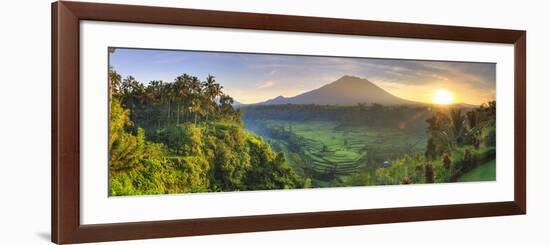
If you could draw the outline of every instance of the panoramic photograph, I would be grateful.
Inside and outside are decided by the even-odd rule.
[[[109,101],[109,196],[119,196],[316,188],[474,182],[496,180],[496,63],[321,56],[124,48],[111,47],[109,51],[108,91]]]

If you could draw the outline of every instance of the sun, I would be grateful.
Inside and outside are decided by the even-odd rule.
[[[434,104],[447,105],[453,103],[454,99],[454,97],[452,93],[448,90],[444,89],[435,89],[433,92],[432,99],[432,103]]]

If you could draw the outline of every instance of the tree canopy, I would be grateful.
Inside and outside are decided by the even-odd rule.
[[[300,188],[305,184],[290,167],[281,153],[277,153],[261,138],[245,131],[240,120],[240,111],[233,108],[233,98],[223,93],[223,87],[210,75],[202,82],[196,77],[185,74],[177,77],[173,82],[151,81],[147,86],[130,76],[123,79],[114,69],[110,69],[109,76],[110,89],[109,150],[110,195],[132,195],[218,191],[229,191]]]

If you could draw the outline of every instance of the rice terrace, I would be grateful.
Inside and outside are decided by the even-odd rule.
[[[380,152],[393,152],[388,154],[395,155],[399,152],[417,152],[425,149],[425,142],[411,136],[398,130],[388,129],[378,129],[366,126],[359,126],[339,127],[338,122],[324,121],[317,121],[304,123],[288,121],[257,120],[249,124],[262,125],[249,128],[265,137],[274,149],[285,153],[290,164],[296,169],[302,168],[304,171],[308,171],[319,178],[320,186],[330,186],[326,183],[322,185],[322,180],[329,180],[339,176],[346,176],[358,172],[362,169],[376,166],[369,166],[367,154],[372,148],[374,153],[375,149]],[[376,163],[380,166],[391,164],[387,161],[383,161],[381,157]],[[387,160],[392,158],[387,155]]]
[[[496,180],[496,138],[495,63],[485,63],[307,56],[215,52],[111,48],[109,58],[109,196],[181,193],[243,191],[358,186],[423,184]]]

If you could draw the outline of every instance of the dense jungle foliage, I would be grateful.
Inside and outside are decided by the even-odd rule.
[[[195,77],[185,74],[176,78],[174,82],[151,81],[147,86],[130,77],[123,79],[111,68],[109,76],[110,82],[109,167],[110,196],[200,192],[303,188],[307,186],[304,180],[300,179],[288,164],[283,154],[274,152],[262,138],[245,131],[240,120],[240,112],[232,108],[233,99],[222,92],[223,87],[216,82],[213,76],[208,76],[204,82]]]

